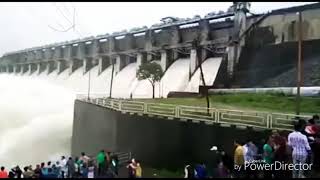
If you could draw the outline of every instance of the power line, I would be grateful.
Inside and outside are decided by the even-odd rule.
[[[69,15],[73,15],[72,14],[66,6],[67,5],[63,5],[62,3],[62,6],[66,11]],[[75,9],[74,6],[73,9]]]
[[[74,23],[69,20],[70,19],[65,16],[65,15],[58,6],[54,3],[54,5],[61,15],[72,25],[74,25]]]
[[[83,37],[82,33],[80,32],[81,31],[75,28],[76,23],[75,25],[76,13],[76,9],[73,5],[74,10],[73,15],[73,22],[71,22],[71,21],[67,16],[66,18],[65,13],[63,13],[61,9],[54,3],[54,5],[59,12],[68,22],[72,24],[73,25],[69,28],[65,30],[59,30],[58,31],[62,32],[66,32],[70,30],[71,29],[73,29],[80,37],[81,38]],[[52,29],[57,31],[57,30],[57,29],[50,27]],[[65,9],[67,9],[66,6]]]
[[[48,27],[55,31],[60,32],[67,32],[71,29],[74,27],[69,27],[68,29],[64,30],[59,30],[49,25],[48,26]]]
[[[76,28],[75,29],[76,23],[75,24],[76,16],[76,8],[71,4],[73,8],[74,12],[73,10],[73,23],[72,23],[73,25],[73,30],[82,38],[83,36],[80,30]],[[59,11],[61,15],[62,14],[65,19],[67,19],[70,23],[71,21],[68,19],[70,18],[67,18],[61,10],[61,9],[56,6],[56,3],[55,5]],[[66,9],[67,9],[65,5],[64,7]]]
[[[72,22],[73,26],[73,31],[75,31],[75,7],[73,7],[73,14],[68,10],[70,9],[65,6],[67,5],[61,4],[63,9],[62,8],[62,12],[67,12],[64,14],[66,14],[73,17],[73,22],[72,20],[73,24]],[[66,11],[63,11],[64,10]]]
[[[82,37],[83,37],[82,34],[81,32],[80,34],[80,30],[75,28],[75,26],[74,28],[74,32],[75,31]],[[76,10],[74,7],[74,22],[75,23],[76,18]],[[74,25],[76,24],[73,25],[76,26]]]
[[[58,29],[53,27],[49,25],[48,26],[49,28],[55,31],[60,32],[67,32],[75,25],[70,26],[72,27],[66,28],[63,26],[56,20],[56,23],[64,30],[58,30]],[[55,4],[54,4],[57,10],[59,10]],[[58,11],[61,13],[62,16],[64,14],[60,11]]]

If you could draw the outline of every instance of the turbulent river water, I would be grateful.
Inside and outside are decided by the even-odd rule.
[[[37,72],[20,74],[0,74],[0,164],[9,167],[16,165],[33,165],[50,160],[55,160],[62,155],[70,155],[71,146],[73,115],[73,107],[76,94],[87,94],[88,90],[89,74],[91,78],[90,91],[93,94],[109,94],[112,68],[109,67],[99,74],[97,65],[91,69],[89,73],[83,73],[83,68],[78,69],[70,75],[68,69],[58,74],[57,70],[49,74],[45,71],[39,74]],[[200,82],[198,74],[190,83],[188,76],[190,59],[179,59],[170,66],[160,82],[161,86],[157,85],[155,91],[156,97],[165,96],[171,91],[184,91],[186,88],[189,91],[197,91]],[[115,75],[114,80],[112,93],[113,97],[129,98],[131,92],[134,98],[152,98],[152,89],[150,84],[143,81],[138,81],[135,77],[137,67],[136,63],[131,63]],[[220,65],[221,59],[217,63],[210,59],[206,62],[208,67],[204,69],[206,75],[213,77],[211,84],[214,80],[216,73],[212,68],[218,69]]]
[[[0,117],[1,121],[0,128],[0,164],[8,166],[18,165],[26,165],[38,163],[51,159],[55,159],[64,154],[70,154],[70,146],[72,131],[72,126],[73,106],[75,95],[72,91],[40,79],[33,79],[29,77],[0,74]]]

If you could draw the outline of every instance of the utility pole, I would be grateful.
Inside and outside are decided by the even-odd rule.
[[[113,83],[114,69],[114,63],[112,58],[110,56],[110,58],[112,65],[112,69],[111,80],[110,87],[109,98],[111,98],[112,90]]]
[[[88,77],[88,100],[90,100],[90,89],[91,79],[91,75],[90,70],[89,68]]]
[[[193,45],[193,46],[196,50],[196,56],[197,60],[200,70],[201,77],[204,88],[205,86],[206,91],[205,91],[207,106],[207,113],[209,114],[210,103],[209,100],[208,93],[208,89],[207,89],[204,77],[202,66],[202,59],[200,55],[199,57],[200,51],[201,53],[200,49],[201,50],[199,46],[199,40],[198,38],[194,40]]]
[[[301,74],[302,68],[302,15],[301,11],[299,12],[298,13],[299,18],[298,25],[298,56],[297,79],[297,87],[296,104],[296,114],[299,115],[300,113],[300,103],[301,99],[300,94],[300,89],[302,82],[302,72]]]

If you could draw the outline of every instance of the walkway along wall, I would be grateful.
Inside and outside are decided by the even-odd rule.
[[[153,117],[125,114],[96,105],[76,100],[75,102],[72,144],[72,156],[78,156],[83,151],[88,153],[94,155],[101,149],[106,149],[114,151],[131,152],[135,158],[141,160],[145,166],[172,168],[178,167],[181,168],[185,163],[196,162],[215,163],[215,153],[208,150],[214,145],[224,148],[228,153],[233,153],[233,139],[238,138],[244,140],[248,138],[255,140],[259,140],[266,137],[270,131],[254,131],[251,129],[238,129],[231,127],[223,127],[201,123],[184,122],[177,119],[169,120],[165,118],[157,117]]]

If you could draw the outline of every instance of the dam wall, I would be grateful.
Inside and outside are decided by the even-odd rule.
[[[145,115],[141,116],[137,115],[124,114],[104,107],[76,100],[75,102],[73,126],[72,147],[72,155],[77,156],[83,151],[89,154],[95,154],[102,149],[124,152],[131,152],[134,158],[141,160],[145,166],[172,168],[182,168],[186,163],[205,162],[209,164],[215,163],[215,152],[210,151],[211,146],[223,147],[228,154],[232,155],[233,151],[233,141],[236,137],[244,140],[247,138],[257,141],[268,136],[269,131],[255,131],[251,129],[239,129],[231,127],[224,127],[202,123],[183,122],[178,119],[170,120],[156,116],[152,117]]]
[[[199,64],[209,59],[217,58],[217,62],[203,63],[205,71],[206,86],[213,88],[246,88],[269,87],[295,87],[296,76],[297,44],[298,35],[297,31],[298,19],[297,12],[301,10],[303,31],[303,55],[304,59],[303,66],[304,77],[303,86],[319,86],[318,69],[320,28],[320,3],[281,9],[262,14],[250,14],[246,2],[237,2],[226,11],[221,13],[209,13],[206,17],[180,18],[169,17],[161,22],[148,27],[133,28],[129,30],[58,43],[6,53],[0,59],[0,73],[11,73],[34,77],[46,75],[59,74],[72,76],[75,72],[79,78],[81,73],[84,78],[89,78],[88,72],[94,69],[93,80],[101,75],[114,64],[115,87],[114,93],[116,97],[127,98],[131,96],[135,98],[147,98],[152,97],[151,87],[145,82],[139,82],[136,77],[136,72],[141,64],[152,61],[158,61],[165,73],[160,83],[156,83],[156,97],[166,97],[170,91],[186,91],[197,92],[202,83],[199,79]],[[106,93],[111,84],[111,75],[102,79]],[[178,83],[171,83],[173,75]],[[186,60],[183,64],[182,59]]]

